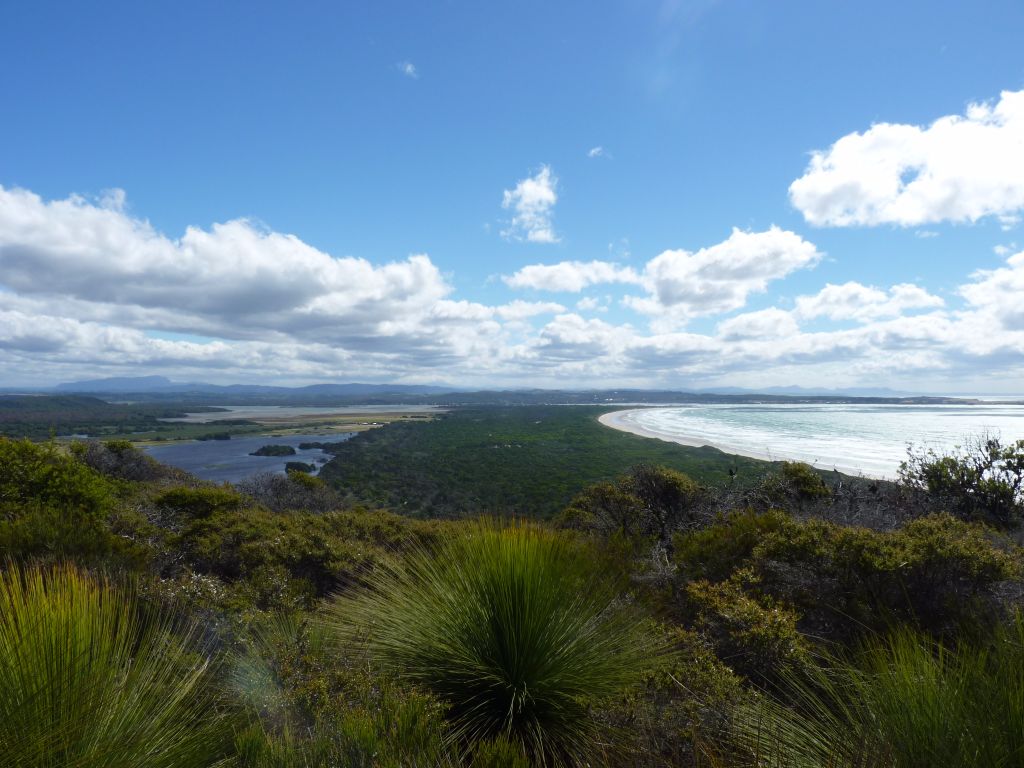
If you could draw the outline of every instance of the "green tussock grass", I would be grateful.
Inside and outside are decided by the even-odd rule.
[[[433,553],[419,549],[400,566],[375,577],[373,587],[335,601],[329,611],[329,625],[346,648],[358,639],[365,640],[374,659],[403,678],[430,691],[445,703],[454,743],[466,749],[487,739],[506,738],[539,765],[581,765],[609,740],[591,719],[588,704],[619,691],[637,679],[656,645],[632,612],[616,605],[616,584],[595,574],[593,561],[569,536],[521,523],[505,528],[483,522],[473,524],[467,534],[448,539]]]
[[[165,621],[141,615],[131,591],[91,577],[72,567],[18,569],[9,566],[0,578],[0,765],[24,768],[90,768],[132,766],[185,768],[216,765],[230,727],[212,706],[208,664],[202,656],[191,654]]]
[[[792,681],[788,697],[794,704],[788,707],[769,701],[747,710],[738,720],[738,739],[750,757],[750,764],[775,768],[914,768],[960,768],[964,766],[1010,767],[1024,765],[1024,620],[1020,615],[1012,625],[999,627],[985,642],[947,647],[905,627],[886,638],[873,641],[849,661],[839,662],[802,681]]]

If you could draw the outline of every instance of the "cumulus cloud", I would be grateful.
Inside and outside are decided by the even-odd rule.
[[[719,323],[717,327],[718,335],[725,340],[777,338],[798,333],[799,329],[798,325],[792,314],[777,308],[769,308],[760,311],[745,313]]]
[[[632,284],[646,288],[647,294],[625,296],[624,304],[650,317],[661,326],[668,327],[683,323],[695,316],[729,312],[743,307],[751,293],[763,292],[770,281],[781,278],[796,270],[814,265],[821,257],[815,246],[793,233],[774,226],[764,232],[747,232],[735,229],[725,241],[697,251],[667,250],[646,263],[641,272],[606,261],[568,261],[551,264],[529,265],[502,279],[511,287],[552,291],[577,292],[596,284]]]
[[[502,208],[513,211],[513,216],[506,229],[502,231],[502,236],[508,239],[522,240],[538,243],[557,243],[560,239],[554,230],[552,219],[554,207],[558,199],[557,187],[558,180],[549,166],[543,165],[535,175],[519,181],[513,189],[504,191],[503,195]]]
[[[775,377],[777,383],[812,382],[832,377],[920,376],[923,371],[965,380],[977,371],[1019,382],[1024,374],[1024,253],[1006,254],[1001,266],[966,276],[951,308],[919,286],[827,285],[817,293],[798,297],[791,311],[771,307],[719,321],[715,333],[683,332],[676,325],[692,317],[736,311],[772,281],[813,264],[821,257],[812,244],[778,228],[756,233],[735,231],[725,241],[696,251],[666,251],[636,269],[607,262],[574,262],[526,267],[505,280],[510,286],[575,292],[601,283],[625,285],[651,318],[646,332],[620,321],[582,317],[559,302],[514,300],[491,305],[459,298],[432,260],[423,254],[381,264],[324,253],[295,237],[236,220],[168,236],[130,213],[123,195],[110,193],[93,202],[77,197],[48,202],[26,190],[0,188],[0,369],[6,373],[3,384],[152,371],[189,379],[289,381],[379,379],[477,385],[580,386],[591,385],[672,386],[681,381]],[[799,324],[823,316],[844,325],[835,330],[807,332]],[[613,298],[576,297],[578,311],[604,310]]]
[[[996,318],[1002,329],[1010,331],[1024,331],[1024,250],[1007,258],[1005,267],[992,270],[978,270],[972,276],[972,281],[961,288],[960,292],[974,309]]]
[[[401,61],[396,66],[399,72],[411,79],[418,79],[420,75],[416,66],[411,61]]]
[[[1004,91],[996,104],[971,104],[964,115],[943,116],[927,127],[887,123],[876,124],[864,132],[847,134],[826,150],[814,152],[805,174],[790,185],[791,202],[813,226],[890,225],[911,226],[941,222],[974,222],[984,217],[997,216],[1008,226],[1015,224],[1024,205],[1024,91]]]
[[[605,149],[601,146],[595,146],[588,150],[587,157],[592,159],[607,156]]]
[[[816,295],[797,297],[795,312],[801,318],[809,319],[824,317],[834,320],[848,320],[867,321],[887,317],[898,317],[910,310],[928,309],[944,306],[944,300],[913,284],[898,284],[885,291],[851,281],[840,285],[828,284]]]
[[[651,260],[644,269],[645,283],[650,293],[647,297],[632,297],[628,305],[645,314],[685,322],[689,317],[733,311],[744,306],[750,294],[764,292],[769,282],[783,277],[798,269],[814,266],[822,257],[815,246],[792,232],[774,226],[763,232],[746,232],[736,228],[724,242],[696,251],[668,250]]]
[[[561,292],[577,293],[589,286],[598,284],[627,283],[642,284],[641,278],[632,268],[622,267],[612,262],[600,261],[581,262],[577,261],[567,261],[548,265],[540,264],[523,267],[512,275],[503,277],[503,281],[510,287]]]

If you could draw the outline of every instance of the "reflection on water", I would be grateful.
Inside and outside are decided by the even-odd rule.
[[[352,437],[356,433],[333,433],[329,434],[308,434],[279,436],[265,435],[233,437],[229,440],[185,441],[145,448],[146,453],[161,462],[185,470],[204,480],[235,483],[262,472],[284,473],[287,461],[297,461],[319,466],[329,456],[319,449],[299,449],[299,444],[306,442],[341,442]],[[253,456],[248,454],[268,444],[292,446],[296,451],[296,455],[279,457]]]
[[[1005,441],[1024,439],[1024,405],[881,405],[813,404],[785,405],[701,405],[632,411],[622,420],[662,436],[693,439],[726,450],[808,462],[822,468],[836,467],[873,476],[894,477],[910,443],[945,452],[975,436],[987,433],[999,436]]]

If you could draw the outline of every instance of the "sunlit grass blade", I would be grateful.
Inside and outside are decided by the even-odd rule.
[[[216,711],[209,686],[208,660],[189,651],[167,622],[142,615],[130,591],[90,577],[70,566],[50,569],[8,569],[0,578],[0,766],[90,768],[143,765],[147,768],[209,766],[217,763],[230,728]]]

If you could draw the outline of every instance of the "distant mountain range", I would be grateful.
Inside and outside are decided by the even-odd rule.
[[[174,394],[261,395],[334,396],[348,397],[393,394],[421,395],[448,394],[458,392],[483,391],[428,385],[376,384],[361,383],[319,384],[296,387],[239,384],[219,385],[200,382],[175,382],[163,376],[142,376],[93,379],[58,384],[53,390],[60,393],[91,394],[140,394],[151,393]],[[723,395],[784,395],[802,397],[873,397],[896,398],[917,396],[918,393],[903,392],[887,388],[849,388],[845,389],[807,388],[798,386],[776,387],[757,389],[726,387],[678,390],[682,394]],[[656,390],[634,389],[615,389],[619,393],[627,392],[648,393]],[[539,393],[546,391],[537,389],[503,390]],[[570,391],[581,393],[596,391],[582,389]]]
[[[62,393],[91,394],[177,394],[258,395],[341,396],[345,397],[392,394],[426,395],[451,393],[458,390],[445,387],[422,385],[348,383],[344,384],[320,384],[297,387],[240,384],[220,385],[198,382],[174,382],[164,376],[143,376],[94,379],[58,384],[53,390]]]

